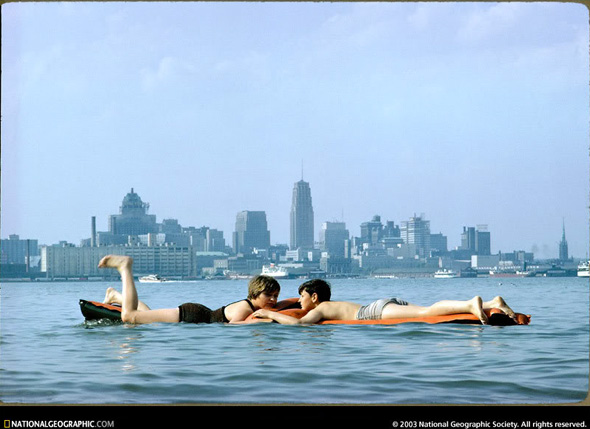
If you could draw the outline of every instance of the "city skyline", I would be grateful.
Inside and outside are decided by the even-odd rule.
[[[291,192],[303,166],[304,180],[312,185],[315,240],[323,222],[344,221],[352,235],[358,235],[359,225],[377,215],[399,223],[424,212],[432,232],[446,234],[450,249],[460,245],[462,227],[486,223],[492,234],[492,251],[524,249],[544,259],[557,256],[564,218],[570,255],[583,258],[588,254],[588,11],[583,5],[524,3],[114,3],[12,3],[2,5],[2,219],[2,239],[14,234],[48,244],[63,240],[75,243],[89,236],[90,218],[95,215],[98,230],[107,230],[107,220],[132,186],[160,220],[174,217],[183,225],[207,225],[222,231],[229,244],[237,212],[265,210],[272,243],[289,243]]]
[[[98,231],[97,227],[96,216],[91,216],[89,234],[80,238],[78,243],[61,240],[51,243],[44,243],[33,237],[22,237],[18,234],[9,234],[7,238],[31,239],[40,247],[46,245],[56,245],[64,242],[77,246],[96,246],[97,241],[102,242],[98,246],[128,245],[128,236],[144,235],[148,241],[142,244],[149,245],[149,233],[157,234],[162,231],[165,235],[190,237],[202,229],[207,229],[206,237],[214,233],[216,238],[227,244],[227,249],[232,253],[250,253],[255,249],[266,249],[270,246],[280,245],[293,250],[299,248],[310,250],[314,248],[322,250],[325,245],[326,232],[330,232],[331,240],[343,238],[343,234],[335,231],[341,230],[351,240],[357,238],[373,244],[382,242],[382,234],[395,234],[400,242],[417,245],[417,249],[432,249],[441,250],[440,247],[430,245],[430,240],[435,235],[443,237],[448,252],[461,249],[470,249],[481,255],[486,255],[524,250],[524,248],[498,249],[493,253],[488,225],[463,226],[458,245],[448,246],[449,235],[443,231],[434,232],[430,228],[430,219],[415,214],[406,220],[382,219],[378,214],[358,225],[358,235],[343,221],[323,221],[312,245],[294,246],[286,242],[272,241],[272,232],[268,227],[265,211],[243,210],[236,214],[234,226],[231,231],[218,230],[214,225],[186,225],[174,218],[162,218],[159,222],[156,214],[149,213],[150,202],[145,202],[132,188],[123,198],[118,214],[108,215],[108,231]],[[563,261],[569,258],[588,259],[569,253],[564,221],[561,239],[558,243],[557,256],[551,255],[547,258],[536,255],[537,259],[558,259]],[[311,203],[309,182],[297,181],[293,191],[293,202],[297,201],[297,190],[304,184],[307,203]],[[428,254],[419,252],[418,256],[425,258]],[[293,220],[293,205],[290,220]],[[225,251],[218,247],[215,251]],[[186,237],[180,241],[185,242]]]

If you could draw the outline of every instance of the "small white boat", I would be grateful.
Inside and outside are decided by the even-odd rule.
[[[460,277],[458,273],[452,270],[442,269],[444,270],[439,270],[435,272],[434,277],[435,278],[455,278]]]
[[[589,266],[590,264],[587,260],[586,262],[582,262],[578,265],[577,272],[577,276],[580,277],[589,277]]]
[[[283,278],[288,278],[289,274],[288,270],[282,267],[278,267],[273,264],[269,264],[271,265],[263,265],[261,275],[272,277],[278,279]]]
[[[372,278],[379,279],[397,279],[398,277],[392,274],[377,274],[372,276],[374,277]]]
[[[152,274],[145,276],[141,277],[138,279],[140,283],[158,283],[165,282],[168,280],[164,278],[163,278],[156,274]]]

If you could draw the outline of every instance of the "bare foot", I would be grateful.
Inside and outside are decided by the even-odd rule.
[[[483,302],[481,298],[482,297],[476,296],[470,301],[471,305],[471,312],[477,317],[478,317],[482,324],[486,325],[487,323],[488,325],[488,318],[484,311],[483,310]]]
[[[118,291],[111,287],[108,287],[106,291],[105,297],[103,301],[104,304],[111,304],[115,303],[118,304],[122,304],[122,296]]]
[[[122,269],[127,267],[131,267],[133,260],[131,257],[120,255],[108,255],[103,257],[99,263],[98,268],[114,268],[120,271]]]
[[[491,306],[491,308],[496,308],[502,311],[511,318],[515,320],[516,320],[516,316],[514,311],[508,306],[502,297],[498,296],[497,296],[490,302]]]

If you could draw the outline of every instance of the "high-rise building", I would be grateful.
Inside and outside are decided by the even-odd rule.
[[[460,250],[467,250],[475,252],[476,246],[475,244],[476,240],[476,233],[474,227],[463,227],[463,232],[461,235],[461,245]]]
[[[262,211],[242,211],[237,214],[235,226],[235,230],[233,234],[233,249],[235,253],[242,253],[247,254],[252,253],[253,249],[268,249],[270,246],[270,232],[267,226],[266,212]]]
[[[486,255],[491,255],[491,236],[489,231],[487,231],[487,225],[477,225],[477,228],[475,238],[475,248],[477,255],[488,256]]]
[[[361,239],[363,243],[367,243],[373,245],[378,243],[381,239],[383,235],[383,225],[381,222],[381,217],[378,215],[374,215],[372,220],[367,222],[363,222],[360,227],[361,231]]]
[[[430,253],[430,222],[418,216],[410,217],[410,221],[401,221],[401,237],[406,244],[411,244],[415,245],[418,256],[423,257],[428,257]]]
[[[349,232],[346,228],[346,224],[343,222],[324,222],[320,231],[319,241],[320,243],[320,250],[329,253],[329,255],[344,258],[345,256],[345,241],[349,239]]]
[[[0,240],[0,251],[1,255],[0,262],[3,264],[30,264],[31,258],[40,255],[38,243],[38,239],[20,239],[19,235],[14,234],[9,235],[9,239],[4,239]]]
[[[448,246],[447,241],[447,237],[440,233],[437,234],[431,234],[430,239],[431,251],[439,255],[446,254]]]
[[[292,199],[292,205],[290,215],[290,246],[292,250],[299,248],[310,249],[314,248],[314,214],[312,204],[311,190],[308,182],[301,180],[294,184]]]
[[[568,253],[568,244],[566,239],[565,228],[565,224],[563,221],[562,234],[562,238],[559,244],[559,260],[562,261],[567,261],[569,256]]]
[[[114,235],[135,236],[145,234],[158,232],[159,227],[156,221],[156,216],[146,214],[149,208],[149,204],[142,201],[138,194],[136,194],[133,189],[124,197],[121,207],[120,205],[120,215],[111,215],[109,218],[109,232]]]
[[[225,251],[225,240],[223,236],[223,232],[218,230],[209,228],[206,233],[206,252],[221,252]],[[269,237],[269,243],[270,241],[270,235]]]
[[[387,221],[383,229],[383,237],[395,238],[399,238],[401,235],[399,226],[396,226],[393,221]]]
[[[133,270],[136,275],[141,276],[156,273],[166,276],[178,276],[187,277],[196,275],[196,260],[194,251],[189,246],[120,246],[78,247],[62,244],[63,245],[41,246],[41,272],[45,274],[47,278],[64,277],[82,277],[109,276],[115,274],[114,270],[103,270],[98,268],[97,261],[109,254],[127,255],[134,259]]]
[[[477,228],[473,227],[463,227],[463,232],[461,235],[461,245],[460,250],[468,251],[475,255],[491,255],[491,239],[490,232],[487,231],[487,225],[477,225]]]

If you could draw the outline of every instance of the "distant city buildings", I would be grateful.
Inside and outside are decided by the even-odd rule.
[[[150,274],[181,278],[225,278],[233,276],[250,276],[260,273],[263,266],[273,263],[287,269],[292,277],[369,275],[374,276],[410,275],[414,276],[429,275],[442,268],[464,271],[471,275],[521,270],[525,271],[534,262],[534,254],[520,250],[507,253],[491,254],[491,234],[486,225],[464,226],[459,238],[461,244],[449,251],[447,237],[441,233],[431,233],[430,222],[424,215],[411,217],[398,225],[377,215],[359,225],[360,236],[352,236],[345,222],[324,221],[318,233],[318,242],[314,243],[314,213],[309,183],[301,180],[293,184],[290,216],[290,244],[272,244],[265,211],[242,211],[237,213],[232,239],[232,248],[227,246],[222,231],[206,226],[183,226],[175,219],[165,219],[158,223],[155,215],[148,214],[149,207],[133,189],[124,196],[118,214],[109,216],[109,231],[97,231],[95,216],[90,217],[90,238],[85,239],[77,246],[63,241],[54,245],[39,245],[37,239],[22,239],[16,234],[0,241],[0,273],[2,278],[35,277],[40,276],[50,279],[75,278],[102,278],[118,274],[97,269],[98,261],[107,254],[127,255],[134,258],[134,273],[138,276]],[[554,263],[565,264],[571,262],[563,223],[558,259]]]
[[[19,235],[14,234],[9,236],[9,239],[1,239],[0,255],[0,262],[4,264],[26,264],[34,257],[39,256],[38,241],[37,239],[20,239]]]
[[[109,254],[116,254],[129,256],[134,259],[133,268],[135,274],[140,276],[155,273],[165,276],[190,277],[196,276],[195,254],[190,247],[168,246],[121,246],[77,247],[72,245],[62,244],[63,245],[41,246],[41,271],[49,278],[87,278],[114,275],[98,268],[98,262],[103,257]]]
[[[164,219],[161,223],[157,223],[155,215],[148,214],[149,204],[143,202],[140,196],[132,189],[123,199],[119,214],[109,216],[109,232],[96,231],[96,220],[94,215],[91,219],[91,237],[81,241],[80,248],[65,242],[50,246],[41,246],[41,271],[47,278],[100,277],[110,275],[103,270],[98,270],[97,263],[106,254],[119,254],[134,257],[134,271],[138,276],[156,273],[165,276],[185,278],[193,278],[199,275],[197,259],[199,254],[215,255],[227,258],[228,254],[222,231],[207,227],[184,227],[175,219]]]
[[[38,241],[37,239],[20,239],[19,235],[13,234],[7,239],[0,240],[0,264],[1,268],[0,273],[1,276],[23,273],[29,274],[39,272],[40,255]]]

